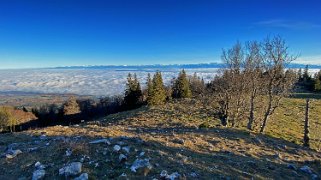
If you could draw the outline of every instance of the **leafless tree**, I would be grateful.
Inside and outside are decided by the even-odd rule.
[[[293,73],[288,72],[290,71],[285,72],[285,67],[291,62],[297,58],[289,54],[287,45],[283,39],[279,36],[275,36],[274,38],[267,38],[263,41],[262,45],[263,57],[262,62],[263,72],[263,81],[264,83],[262,87],[263,94],[266,98],[266,105],[264,108],[263,113],[264,113],[260,130],[261,133],[263,133],[265,129],[270,116],[274,113],[275,109],[279,106],[281,99],[287,95],[293,87],[295,81],[295,77],[293,77]]]

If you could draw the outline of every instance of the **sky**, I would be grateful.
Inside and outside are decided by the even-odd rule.
[[[44,0],[0,0],[0,69],[67,66],[84,65],[133,65],[150,64],[203,63],[220,62],[221,53],[223,48],[229,48],[238,41],[263,40],[267,35],[279,35],[283,37],[289,46],[289,51],[300,56],[296,62],[303,63],[321,64],[321,1],[306,0],[302,1],[290,0],[164,0]]]

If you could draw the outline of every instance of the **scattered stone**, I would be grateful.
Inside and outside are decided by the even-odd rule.
[[[121,149],[122,148],[118,145],[115,145],[113,148],[113,149],[115,152],[119,152]]]
[[[74,180],[88,180],[88,174],[86,173],[82,173],[80,176],[75,178]]]
[[[300,168],[301,171],[306,173],[311,174],[313,173],[310,167],[308,166],[304,166]]]
[[[126,152],[127,153],[131,152],[130,151],[130,147],[126,146],[127,147],[122,147],[122,150]]]
[[[42,170],[46,168],[44,167],[46,166],[42,165],[39,161],[35,163],[35,168],[38,170]]]
[[[311,177],[312,180],[317,180],[318,178],[319,177],[315,174],[312,174]]]
[[[95,168],[99,167],[99,163],[95,163]]]
[[[28,148],[28,152],[32,152],[38,150],[40,148],[36,147],[32,147],[34,148]]]
[[[109,140],[104,138],[105,139],[100,139],[89,142],[89,144],[95,144],[104,143],[110,145],[111,144]]]
[[[46,140],[47,138],[48,137],[44,134],[43,134],[39,137],[41,141],[42,140]]]
[[[127,160],[127,156],[123,155],[125,154],[120,154],[119,157],[119,162],[121,163]]]
[[[138,155],[140,156],[144,156],[145,154],[145,152],[143,151]]]
[[[293,164],[288,164],[287,168],[288,166],[288,168],[293,170],[297,170],[296,166]]]
[[[39,180],[44,178],[45,174],[45,170],[41,169],[37,169],[39,170],[34,171],[32,176],[32,180]]]
[[[162,178],[166,178],[168,176],[168,172],[166,170],[162,170],[161,174],[160,172],[160,177]]]
[[[166,179],[171,180],[175,180],[175,179],[180,177],[181,175],[177,172],[176,172],[172,173],[172,174],[167,176]]]
[[[138,170],[145,176],[147,175],[152,168],[152,166],[149,161],[149,159],[145,158],[147,159],[136,159],[130,168],[132,172],[137,172]]]
[[[66,155],[67,157],[72,155],[72,150],[68,149],[66,151]]]
[[[196,178],[198,175],[194,172],[190,173],[190,175],[191,177]]]
[[[11,149],[9,150],[8,150],[6,155],[5,155],[7,159],[11,159],[16,157],[18,155],[22,153],[22,151],[18,149],[17,150],[13,150]]]
[[[80,172],[81,174],[82,168],[82,163],[78,162],[74,162],[60,169],[59,170],[59,175],[71,176],[78,175]]]

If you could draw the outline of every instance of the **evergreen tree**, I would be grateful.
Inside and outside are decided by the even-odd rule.
[[[175,82],[174,81],[173,93],[173,97],[176,98],[190,98],[192,94],[190,89],[190,85],[185,71],[184,68],[179,74],[179,75]]]
[[[301,67],[298,71],[297,75],[298,81],[302,81],[302,69]]]
[[[311,80],[311,78],[308,71],[309,71],[309,68],[307,64],[304,70],[303,75],[302,74],[303,81],[307,82]]]
[[[147,102],[149,102],[151,97],[152,97],[153,87],[153,83],[150,73],[148,73],[147,82],[146,86],[147,84]]]
[[[316,92],[320,92],[321,90],[321,82],[319,78],[316,78],[315,81],[314,85],[314,89]]]
[[[191,77],[190,77],[189,81],[190,87],[192,94],[194,97],[199,96],[204,94],[205,90],[205,84],[203,78],[198,77],[196,73],[193,73],[195,74]]]
[[[136,74],[135,73],[133,77],[130,72],[128,75],[126,87],[124,101],[125,107],[129,109],[135,108],[141,105],[142,103],[142,92],[140,84],[137,78]]]
[[[154,74],[152,82],[147,82],[149,83],[149,87],[148,91],[149,93],[148,97],[148,101],[147,99],[149,105],[160,105],[165,103],[166,99],[166,91],[164,86],[162,77],[161,72],[158,71]]]

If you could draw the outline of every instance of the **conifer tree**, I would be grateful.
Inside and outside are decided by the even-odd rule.
[[[173,93],[173,97],[176,98],[190,98],[192,94],[190,89],[190,85],[185,71],[184,68],[179,74],[179,75],[175,82],[174,81]]]
[[[311,80],[311,77],[308,72],[309,71],[309,67],[307,64],[306,66],[303,73],[302,77],[305,82],[307,82]]]
[[[165,103],[166,99],[166,91],[164,86],[162,77],[161,72],[157,71],[154,75],[152,81],[148,82],[149,83],[148,92],[149,92],[148,96],[148,100],[147,100],[149,105],[160,105]]]
[[[131,74],[132,73],[129,73],[127,79],[126,89],[125,92],[124,103],[126,107],[126,108],[130,109],[138,107],[142,102],[142,92],[140,84],[137,78],[136,74],[135,73],[133,77]]]
[[[321,90],[321,82],[319,78],[316,78],[315,81],[314,85],[314,89],[316,92],[320,92]]]
[[[153,84],[152,79],[150,73],[148,73],[147,81],[146,86],[147,84],[147,102],[149,102],[151,97],[152,97],[153,88]]]

